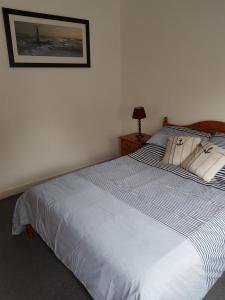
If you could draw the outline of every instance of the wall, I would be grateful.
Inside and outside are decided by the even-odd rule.
[[[207,119],[225,120],[225,2],[221,0],[139,0],[121,0],[121,8],[119,0],[47,0],[0,0],[0,6],[89,19],[91,32],[91,53],[92,65],[91,69],[67,69],[9,68],[2,16],[0,18],[0,136],[1,143],[0,152],[0,198],[5,191],[99,161],[113,157],[118,154],[118,134],[136,131],[136,121],[131,119],[132,110],[135,105],[144,105],[148,116],[143,122],[144,131],[152,132],[159,128],[164,115],[168,115],[173,123],[187,123]]]
[[[9,68],[2,14],[0,18],[0,119],[0,197],[7,194],[6,191],[55,175],[99,161],[113,157],[118,154],[118,144],[117,137],[121,133],[120,116],[120,0],[63,0],[28,0],[0,0],[0,6],[45,13],[90,19],[91,53],[92,68],[88,69],[32,68]]]
[[[136,127],[136,121],[131,119],[132,108],[136,105],[144,105],[149,116],[143,122],[145,132],[152,132],[160,127],[163,116],[167,115],[172,122],[183,124],[208,119],[225,120],[225,4],[224,0],[140,0],[121,0],[121,7],[122,83],[123,132],[132,132]]]

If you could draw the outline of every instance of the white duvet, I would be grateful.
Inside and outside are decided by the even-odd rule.
[[[24,229],[24,225],[31,224],[35,230],[42,238],[60,260],[65,264],[84,285],[95,300],[199,300],[203,298],[207,291],[206,277],[201,258],[192,243],[180,234],[159,222],[123,201],[105,189],[85,178],[81,170],[50,181],[33,188],[21,196],[16,205],[13,220],[13,234],[20,234]],[[135,193],[137,189],[135,177],[143,178],[142,183],[142,188],[154,183],[153,168],[136,161],[128,157],[124,157],[114,161],[86,169],[85,172],[94,173],[98,176],[103,176],[123,193],[125,198],[129,185],[129,193]],[[120,171],[129,174],[118,181]],[[169,191],[172,187],[165,182],[163,187]],[[169,176],[165,170],[160,170],[162,176]],[[133,170],[132,174],[128,171],[128,167]],[[149,180],[145,179],[148,174]]]

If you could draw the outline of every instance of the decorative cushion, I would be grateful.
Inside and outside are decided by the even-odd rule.
[[[200,143],[201,142],[201,138],[200,137],[180,136],[169,136],[168,139],[167,146],[164,158],[163,159],[163,163],[168,164],[180,165],[196,148]]]
[[[182,167],[200,177],[206,181],[208,182],[213,179],[217,172],[221,170],[224,167],[225,163],[225,149],[223,149],[207,141],[202,141],[194,151],[190,155],[181,165]]]
[[[166,148],[167,146],[167,141],[169,136],[191,136],[209,139],[211,135],[212,134],[201,131],[193,130],[189,128],[181,126],[166,126],[162,128],[151,137],[146,143],[157,145]]]

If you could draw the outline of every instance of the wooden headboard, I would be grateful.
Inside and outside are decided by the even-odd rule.
[[[163,124],[163,126],[182,126],[190,128],[194,130],[197,130],[206,132],[211,133],[220,132],[225,133],[225,122],[217,121],[203,121],[187,125],[177,125],[169,123],[168,118],[166,117],[164,117]]]

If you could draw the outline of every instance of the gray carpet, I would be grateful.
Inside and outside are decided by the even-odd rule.
[[[17,197],[12,197],[4,200],[0,200],[0,300],[86,300],[91,300],[91,298],[84,288],[74,276],[54,255],[41,239],[37,236],[31,240],[27,239],[26,233],[15,237],[11,237],[11,221],[13,210]]]
[[[74,300],[91,300],[91,298],[84,288],[68,269],[60,262],[38,236],[31,240],[28,240],[25,233],[15,238],[11,236],[11,221],[13,210],[17,198],[16,196],[4,200],[0,200],[0,300]],[[225,274],[212,289],[204,300],[225,300]]]

